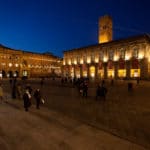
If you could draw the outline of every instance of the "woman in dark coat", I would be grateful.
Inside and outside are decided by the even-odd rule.
[[[28,90],[26,89],[24,94],[23,95],[24,105],[25,111],[28,111],[28,109],[31,105],[31,96]]]
[[[41,94],[40,89],[36,89],[34,93],[34,95],[36,102],[36,108],[39,109],[39,107],[41,99]]]

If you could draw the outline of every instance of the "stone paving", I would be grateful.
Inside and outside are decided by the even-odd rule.
[[[115,82],[115,84],[112,88],[108,82],[107,84],[108,92],[106,101],[95,101],[95,89],[92,83],[89,86],[89,91],[88,98],[86,99],[79,96],[77,90],[69,84],[60,87],[60,83],[53,81],[47,81],[44,86],[42,90],[43,90],[43,94],[46,101],[45,105],[50,111],[53,110],[71,118],[74,120],[79,121],[80,123],[88,125],[96,130],[101,131],[105,131],[111,133],[111,134],[131,142],[142,146],[150,150],[150,99],[149,101],[150,94],[149,89],[150,91],[150,83],[141,81],[138,86],[133,80],[134,88],[133,92],[129,93],[127,90],[127,81],[123,81]],[[38,86],[38,83],[35,81],[31,81],[33,88]],[[127,149],[135,149],[131,147]],[[8,90],[10,89],[6,88],[8,92]]]
[[[78,121],[65,116],[62,114],[48,109],[42,106],[38,111],[33,104],[28,112],[25,112],[22,105],[22,102],[17,100],[13,101],[11,100],[7,100],[7,103],[1,102],[0,105],[0,149],[3,150],[62,150],[146,150],[146,149],[138,145],[123,139],[117,137],[110,134]]]
[[[150,99],[149,101],[150,94],[149,90],[150,90],[150,82],[141,82],[138,86],[134,80],[133,82],[134,88],[132,92],[128,92],[127,87],[127,81],[122,81],[116,84],[112,87],[107,83],[108,90],[107,101],[95,101],[95,89],[91,86],[89,89],[89,97],[86,99],[79,96],[76,90],[77,89],[64,87],[65,89],[57,95],[51,88],[50,95],[54,96],[51,98],[47,97],[49,105],[49,108],[51,108],[65,114],[66,115],[81,121],[97,128],[111,133],[115,135],[139,144],[149,149],[150,149]],[[66,98],[62,98],[62,94],[66,96]]]

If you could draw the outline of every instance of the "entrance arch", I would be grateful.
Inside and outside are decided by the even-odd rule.
[[[90,66],[90,70],[89,68],[90,73],[90,77],[95,78],[95,66]]]

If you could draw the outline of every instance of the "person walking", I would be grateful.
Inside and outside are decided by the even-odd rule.
[[[102,84],[101,86],[100,83],[97,87],[96,94],[96,99],[97,101],[99,96],[100,98],[100,99],[105,101],[106,100],[107,88]]]
[[[31,105],[31,96],[28,89],[26,89],[24,95],[23,93],[23,98],[25,111],[28,111],[28,109]]]
[[[87,99],[88,91],[88,85],[87,81],[84,81],[83,86],[83,97],[86,97]]]
[[[34,97],[36,101],[36,108],[39,109],[40,109],[39,105],[40,107],[41,97],[41,92],[39,88],[37,89],[36,89],[34,93]]]
[[[0,84],[0,101],[3,101],[3,89],[1,83]]]
[[[96,90],[96,101],[101,94],[101,86],[102,85],[98,84]]]

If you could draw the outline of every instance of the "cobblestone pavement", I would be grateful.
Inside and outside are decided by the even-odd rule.
[[[121,139],[115,136],[100,130],[76,120],[67,117],[62,114],[48,109],[43,107],[38,111],[33,104],[28,112],[25,112],[22,105],[22,102],[17,100],[13,101],[11,100],[7,100],[7,103],[3,102],[0,103],[0,149],[3,150],[35,150],[33,149],[40,150],[146,150],[144,148],[126,140]]]
[[[127,85],[128,81],[119,81],[115,82],[114,86],[110,86],[110,84],[108,81],[106,84],[108,91],[107,97],[105,102],[100,100],[95,102],[95,84],[90,84],[89,87],[88,99],[83,98],[78,94],[77,89],[73,87],[70,83],[68,83],[62,86],[59,81],[51,81],[47,80],[42,88],[43,96],[45,98],[46,102],[44,106],[51,111],[55,111],[75,120],[85,125],[89,125],[90,128],[94,128],[97,132],[102,130],[121,138],[126,139],[130,143],[135,143],[144,147],[150,150],[150,99],[149,101],[150,94],[149,89],[150,91],[150,83],[142,81],[138,86],[135,82],[136,81],[132,81],[134,86],[132,92],[127,92]],[[28,82],[32,85],[33,89],[40,86],[38,80],[33,80]],[[10,93],[9,85],[4,83],[4,89]],[[134,144],[131,146],[125,148],[127,149],[136,149],[132,147]],[[118,148],[113,147],[115,149],[115,150]],[[86,143],[92,143],[91,142]]]

